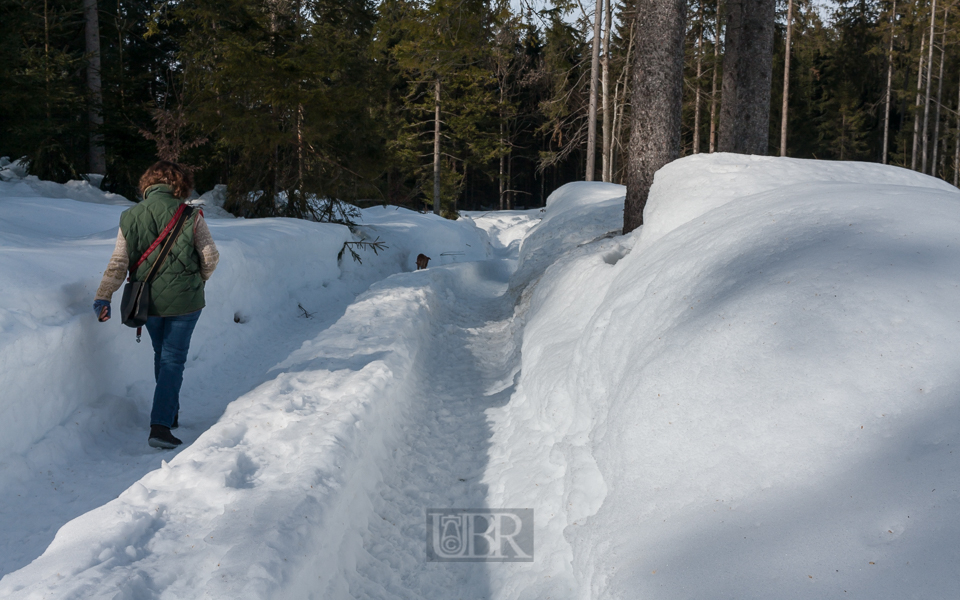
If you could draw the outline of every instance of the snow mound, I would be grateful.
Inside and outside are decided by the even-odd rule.
[[[454,221],[429,213],[424,214],[401,207],[389,206],[378,206],[363,209],[355,231],[364,239],[368,241],[379,239],[386,242],[389,247],[382,255],[381,262],[390,264],[390,272],[416,270],[416,255],[423,253],[431,258],[429,263],[431,267],[448,264],[483,260],[491,256],[491,242],[485,231],[477,227],[472,219],[465,217]]]
[[[563,252],[571,247],[587,243],[606,236],[618,235],[622,229],[622,215],[626,188],[620,184],[575,182],[564,185],[549,196],[540,221],[522,241],[518,267],[511,280],[511,289],[521,290],[538,277]]]
[[[404,382],[429,324],[426,311],[432,277],[406,273],[374,288],[357,300],[338,323],[285,360],[276,378],[232,403],[219,422],[187,448],[107,504],[64,525],[46,552],[29,566],[3,578],[0,587],[2,597],[139,598],[145,594],[189,598],[345,597],[343,574],[351,572],[346,564],[361,553],[359,534],[369,510],[367,498],[381,476],[376,464],[391,452],[394,426],[413,397],[404,394]]]
[[[960,195],[953,187],[889,166],[728,156],[683,158],[659,173],[643,230],[623,239],[607,238],[583,246],[569,245],[517,308],[525,321],[520,382],[508,406],[491,413],[494,436],[485,482],[491,487],[490,505],[536,507],[538,555],[532,568],[509,566],[496,581],[498,598],[663,598],[956,597],[960,591],[954,568],[960,557],[960,469],[952,452],[960,445],[960,358]],[[587,203],[594,219],[602,220],[603,205]]]
[[[107,395],[127,396],[129,387],[149,374],[149,353],[129,353],[133,332],[114,319],[103,326],[91,318],[93,298],[115,242],[121,206],[91,207],[66,199],[0,196],[0,233],[4,252],[0,265],[0,319],[0,387],[6,391],[0,399],[0,458],[21,453],[80,408]],[[255,221],[214,221],[209,224],[222,258],[215,277],[207,285],[207,303],[190,351],[194,357],[228,342],[238,333],[235,321],[269,323],[276,313],[296,314],[298,302],[312,312],[317,304],[309,299],[341,275],[336,257],[344,241],[353,239],[347,227],[285,219],[267,219]],[[113,298],[115,306],[119,304],[119,291]]]
[[[900,185],[944,191],[956,191],[954,187],[941,180],[902,168],[862,162],[842,162],[784,158],[726,153],[693,155],[666,165],[657,172],[644,211],[644,231],[640,238],[641,245],[648,245],[678,227],[734,199],[799,185],[833,184],[868,185]]]
[[[3,181],[0,181],[0,199],[7,197],[33,197],[70,199],[81,202],[123,206],[130,207],[134,204],[122,196],[101,190],[84,180],[71,180],[64,184],[41,180],[35,176],[22,176],[26,171],[15,171],[10,175],[12,165],[3,170]]]
[[[493,250],[502,255],[510,255],[515,254],[523,240],[532,227],[536,226],[543,214],[540,209],[529,209],[525,210],[479,211],[464,211],[460,214],[474,221],[478,227],[487,232]]]
[[[227,198],[227,186],[223,184],[217,184],[210,190],[199,196],[197,200],[189,203],[197,205],[204,211],[204,215],[206,219],[226,218],[231,219],[237,217],[223,208]]]

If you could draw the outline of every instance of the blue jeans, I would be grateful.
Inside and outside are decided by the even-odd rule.
[[[155,352],[154,365],[156,385],[151,416],[151,425],[171,426],[179,409],[179,394],[183,379],[183,373],[192,335],[201,311],[199,310],[189,314],[170,317],[149,317],[146,326]]]

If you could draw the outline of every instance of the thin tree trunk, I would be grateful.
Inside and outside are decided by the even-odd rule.
[[[896,0],[893,0],[890,22],[890,38],[888,48],[888,67],[886,91],[885,98],[884,121],[882,156],[882,164],[888,164],[889,130],[889,122],[892,84],[894,29],[896,25]]]
[[[594,181],[596,150],[596,131],[598,83],[599,73],[599,58],[602,12],[602,0],[596,0],[596,6],[594,24],[594,31],[590,80],[590,91],[588,115],[588,133],[586,157],[585,181]]]
[[[634,35],[635,23],[631,21],[629,25],[629,38],[624,67],[618,80],[614,97],[614,103],[613,136],[611,152],[611,182],[616,171],[616,164],[621,148],[623,116],[625,111],[627,92],[629,85],[629,76],[632,52],[634,44]],[[621,82],[622,84],[623,94],[621,98],[619,93],[621,89]]]
[[[656,171],[679,156],[683,87],[683,75],[686,0],[647,0],[637,3],[637,53],[632,65],[632,121],[623,229],[626,234],[642,225],[644,208]]]
[[[610,181],[613,181],[613,174],[615,171],[616,149],[618,142],[619,134],[618,127],[621,116],[621,112],[619,103],[620,91],[620,81],[619,78],[615,87],[612,102],[612,113],[611,133],[612,137],[610,145]]]
[[[89,169],[91,173],[104,175],[106,170],[102,131],[103,121],[102,110],[103,102],[101,78],[101,64],[97,0],[84,0],[85,32],[85,47],[88,60],[86,73],[88,91],[90,95],[88,106],[89,144]]]
[[[930,21],[929,44],[927,62],[927,76],[925,94],[925,100],[921,142],[921,172],[925,174],[927,170],[928,158],[929,136],[928,132],[931,92],[933,51],[934,45],[936,4],[937,0],[932,0],[932,5],[930,15]]]
[[[769,145],[769,122],[771,87],[773,36],[776,0],[728,0],[727,7],[725,46],[722,86],[723,101],[720,116],[719,147],[721,151],[749,154],[766,155]]]
[[[960,86],[958,86],[957,124],[957,133],[955,141],[954,170],[953,185],[957,187],[960,182]]]
[[[792,14],[793,0],[789,0],[787,18],[787,28],[785,46],[785,53],[784,74],[781,123],[780,156],[785,158],[787,147],[788,117],[789,82],[790,74],[791,46],[792,36]]]
[[[721,7],[720,0],[717,0],[717,7],[714,46],[714,57],[711,94],[710,121],[709,153],[714,153],[716,146],[716,128],[717,122],[716,118],[717,98],[717,80],[720,62],[719,61],[719,53],[721,29]]]
[[[840,155],[839,157],[840,161],[844,161],[844,153],[846,138],[846,113],[842,114],[841,134]]]
[[[702,59],[703,29],[704,22],[703,13],[703,0],[699,1],[699,29],[696,53],[696,76],[695,99],[695,107],[693,137],[693,153],[698,155],[700,144],[700,125],[701,93]]]
[[[607,182],[611,180],[610,166],[611,162],[612,118],[610,104],[609,66],[610,56],[611,10],[610,0],[604,0],[605,9],[603,51],[602,78],[602,116],[603,120],[602,161],[602,181]]]
[[[515,201],[512,186],[512,152],[507,159],[507,209],[510,210],[514,209]]]
[[[118,59],[117,72],[119,75],[119,81],[118,88],[121,110],[125,110],[125,93],[123,64],[124,58],[123,54],[124,44],[124,22],[121,17],[123,14],[123,8],[121,0],[117,0],[116,15],[114,19],[115,25],[117,32],[117,43]]]
[[[917,90],[915,104],[915,114],[913,132],[911,163],[911,169],[916,171],[916,166],[918,155],[919,132],[921,96],[921,89],[923,81],[926,36],[925,32],[922,34],[919,65],[917,79]]]
[[[505,166],[506,156],[502,152],[499,161],[499,209],[504,210],[505,178]],[[501,132],[501,142],[502,140],[504,126],[501,122],[500,128]]]
[[[434,181],[433,210],[434,214],[441,215],[441,190],[440,147],[441,115],[441,83],[439,77],[435,82],[435,117],[433,162],[434,170]]]
[[[48,0],[44,0],[44,64],[45,86],[45,113],[48,126],[51,118],[50,93],[50,81],[51,77],[50,73],[49,56],[50,47],[49,34],[49,11]]]
[[[297,138],[298,177],[298,185],[297,185],[299,196],[298,200],[304,209],[304,214],[308,210],[304,193],[303,183],[304,175],[304,150],[303,127],[303,107],[302,103],[298,103],[296,120]]]
[[[933,135],[931,169],[930,175],[937,176],[936,169],[939,139],[940,117],[940,107],[942,99],[943,83],[943,75],[945,59],[945,50],[947,21],[949,6],[944,7],[944,16],[943,31],[941,41],[941,57],[939,69],[938,84],[938,88],[935,108],[934,123],[934,130]]]
[[[504,179],[505,165],[505,129],[503,109],[503,100],[504,92],[501,86],[500,97],[500,146],[499,169],[499,174],[498,178],[499,184],[499,209],[504,210],[504,201],[505,183]]]

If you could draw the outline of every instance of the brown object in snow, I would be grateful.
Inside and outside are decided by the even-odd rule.
[[[417,256],[416,260],[417,270],[426,269],[429,259],[431,258],[421,253]]]

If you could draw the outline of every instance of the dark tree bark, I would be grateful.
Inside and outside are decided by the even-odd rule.
[[[633,59],[631,85],[632,126],[626,179],[627,185],[623,232],[627,233],[642,225],[644,207],[656,171],[679,156],[683,81],[684,43],[686,0],[648,0],[637,3],[636,24],[636,53]]]
[[[86,52],[89,58],[86,71],[89,96],[88,112],[89,134],[89,153],[88,166],[90,173],[103,175],[106,171],[104,141],[100,129],[103,125],[102,108],[103,101],[102,95],[100,47],[97,0],[84,0],[85,32],[85,42]]]
[[[441,155],[440,151],[441,135],[441,83],[438,77],[435,82],[435,112],[434,145],[433,156],[434,178],[433,212],[437,215],[441,215]]]
[[[769,117],[771,95],[773,38],[776,0],[729,0],[726,5],[725,53],[723,63],[722,98],[720,121],[719,151],[764,155],[768,153]]]

